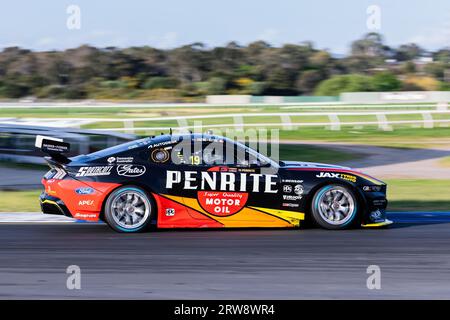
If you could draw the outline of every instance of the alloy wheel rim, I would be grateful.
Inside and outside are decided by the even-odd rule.
[[[321,195],[319,199],[319,203],[318,210],[321,217],[328,223],[332,225],[345,225],[352,217],[354,213],[355,209],[355,202],[352,195],[345,189],[341,187],[335,187],[328,190]]]
[[[112,216],[115,222],[121,227],[125,229],[134,229],[138,228],[144,224],[147,220],[150,214],[150,204],[148,200],[145,196],[138,192],[134,191],[125,191],[115,196],[112,202],[111,208],[112,212]]]

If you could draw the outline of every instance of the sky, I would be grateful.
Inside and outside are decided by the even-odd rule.
[[[352,41],[371,31],[380,32],[388,45],[394,46],[414,42],[429,50],[434,50],[450,46],[450,0],[342,0],[338,1],[312,0],[225,0],[221,1],[205,0],[45,0],[34,1],[15,0],[2,3],[0,7],[0,49],[11,46],[18,46],[39,51],[71,48],[86,44],[102,47],[112,46],[123,47],[147,45],[165,49],[196,42],[203,42],[209,47],[220,46],[234,40],[243,45],[258,40],[264,40],[275,46],[306,41],[312,41],[317,48],[327,49],[336,54],[346,54]]]

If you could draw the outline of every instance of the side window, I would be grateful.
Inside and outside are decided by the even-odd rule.
[[[156,164],[180,164],[192,166],[218,166],[223,165],[228,166],[247,167],[262,166],[268,163],[260,154],[242,144],[230,142],[226,140],[216,140],[212,141],[195,141],[177,142],[168,145],[158,146],[150,149],[149,160]]]
[[[249,153],[247,148],[238,144],[227,142],[217,144],[219,143],[211,143],[205,147],[203,153],[203,157],[204,163],[214,165],[224,165],[240,167],[248,167],[257,163],[259,163],[256,156],[257,153],[253,154]]]
[[[270,164],[270,160],[251,148],[249,148],[242,144],[235,144],[235,160],[237,165],[243,167],[257,167],[266,166]]]
[[[184,142],[178,144],[174,147],[172,152],[173,156],[172,163],[175,164],[182,164],[187,165],[198,166],[202,164],[202,149],[201,147],[196,150],[193,143],[189,142]]]
[[[193,166],[207,166],[222,165],[225,163],[224,158],[224,143],[215,141],[197,141],[190,144],[186,143],[182,143],[175,146],[172,151],[172,154],[174,154],[172,161],[175,164],[183,164]],[[231,159],[231,163],[234,161]]]
[[[213,142],[209,143],[203,143],[202,150],[203,148],[203,164],[206,165],[222,165],[226,164],[226,162],[225,143],[221,142]]]

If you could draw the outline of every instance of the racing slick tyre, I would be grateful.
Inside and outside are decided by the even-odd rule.
[[[317,191],[312,200],[311,211],[313,220],[320,226],[326,229],[335,230],[346,229],[353,225],[356,219],[358,211],[358,201],[354,194],[348,187],[341,185],[327,185]]]
[[[110,227],[116,231],[121,232],[135,233],[144,231],[148,229],[151,223],[151,219],[156,212],[156,207],[152,198],[148,196],[144,190],[135,186],[123,186],[113,191],[107,199],[104,210],[105,214],[105,220]]]

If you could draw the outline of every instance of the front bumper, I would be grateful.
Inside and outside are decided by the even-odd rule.
[[[68,217],[72,217],[67,207],[62,200],[56,197],[50,195],[45,192],[42,192],[40,196],[40,201],[41,211],[45,214],[63,215]]]
[[[374,223],[363,224],[360,226],[367,228],[378,228],[387,226],[393,223],[394,222],[387,219],[383,220],[385,221]]]

